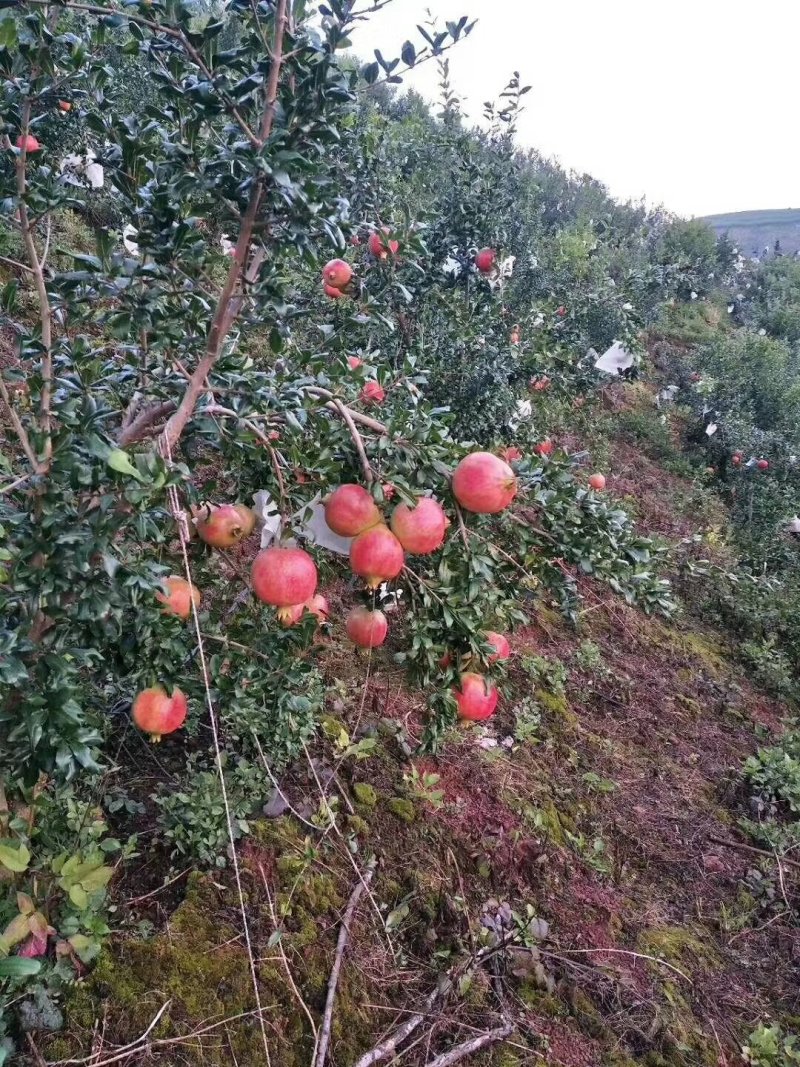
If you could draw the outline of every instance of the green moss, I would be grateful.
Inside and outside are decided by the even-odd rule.
[[[637,949],[643,953],[662,959],[684,970],[703,968],[712,970],[718,968],[719,960],[713,948],[700,940],[691,930],[680,927],[658,927],[645,930],[640,936],[637,943]]]
[[[568,701],[564,695],[552,693],[540,688],[535,690],[534,697],[543,710],[555,720],[568,727],[574,727],[578,721],[577,716],[571,711]]]
[[[415,807],[411,801],[405,798],[393,797],[388,802],[388,810],[398,818],[407,823],[412,823],[416,817]]]
[[[377,803],[378,797],[376,790],[370,784],[363,782],[358,782],[353,785],[353,792],[358,803],[366,807],[375,807]]]
[[[531,979],[526,979],[518,985],[516,992],[520,1000],[533,1011],[540,1015],[556,1018],[564,1015],[564,1006],[556,997],[542,989]]]
[[[568,814],[559,810],[552,799],[546,798],[537,806],[526,806],[523,810],[523,816],[528,824],[538,831],[548,840],[560,846],[566,845],[567,841],[565,831],[574,832],[576,828],[574,821]]]
[[[718,675],[726,672],[727,667],[722,647],[710,638],[706,636],[690,630],[669,630],[672,645],[691,655],[702,663],[712,675]]]
[[[347,817],[347,827],[353,834],[364,836],[368,834],[370,828],[368,822],[358,815],[351,815]]]

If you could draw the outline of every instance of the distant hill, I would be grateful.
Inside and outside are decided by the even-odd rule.
[[[719,234],[727,233],[744,255],[761,254],[766,246],[772,251],[776,240],[780,240],[781,250],[785,253],[792,253],[800,250],[800,209],[775,209],[737,212],[705,216],[702,220]]]

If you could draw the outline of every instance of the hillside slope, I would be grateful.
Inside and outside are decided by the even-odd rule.
[[[777,240],[780,246],[784,253],[793,253],[800,250],[800,209],[776,209],[772,210],[744,211],[705,216],[702,220],[719,235],[727,234],[745,255],[760,255],[766,247],[771,253]]]

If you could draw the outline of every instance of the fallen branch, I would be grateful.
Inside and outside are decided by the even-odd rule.
[[[384,1040],[359,1058],[354,1067],[370,1067],[387,1059],[393,1055],[398,1047],[422,1024],[441,993],[438,987],[428,997],[423,1012],[417,1012],[412,1014]]]
[[[708,841],[722,846],[755,854],[764,856],[773,860],[777,860],[777,853],[742,843],[716,837],[712,835],[708,835]],[[782,856],[780,862],[789,866],[800,869],[800,862],[783,857]]]
[[[352,892],[343,917],[334,960],[329,981],[325,1008],[316,1053],[312,1059],[311,1067],[324,1067],[331,1035],[331,1029],[335,999],[343,957],[350,935],[350,928],[357,905],[364,891],[368,886],[374,874],[376,864],[372,863],[368,868],[364,876],[356,884]]]
[[[155,889],[147,893],[126,902],[129,907],[149,899],[158,894],[168,887],[176,882],[192,871],[194,867],[188,867]]]
[[[513,1024],[507,1022],[503,1025],[476,1037],[468,1040],[428,1062],[427,1067],[449,1067],[469,1055],[491,1044],[501,1041],[510,1036],[514,1029]]]

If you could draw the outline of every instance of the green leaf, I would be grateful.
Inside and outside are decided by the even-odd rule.
[[[75,884],[70,887],[69,892],[69,897],[72,903],[80,910],[85,910],[89,904],[88,895],[81,885]]]
[[[18,957],[8,957],[10,958],[0,959],[0,978],[14,978],[29,977],[38,974],[42,965],[40,960]]]
[[[20,873],[26,870],[30,860],[30,854],[26,846],[21,843],[17,849],[4,845],[0,845],[0,862],[9,870],[15,873]]]
[[[0,23],[0,47],[11,49],[15,47],[17,43],[17,27],[15,21],[9,18],[5,18]]]
[[[119,473],[126,474],[142,482],[146,481],[131,461],[127,453],[121,449],[113,449],[107,458],[107,464],[114,470]]]

